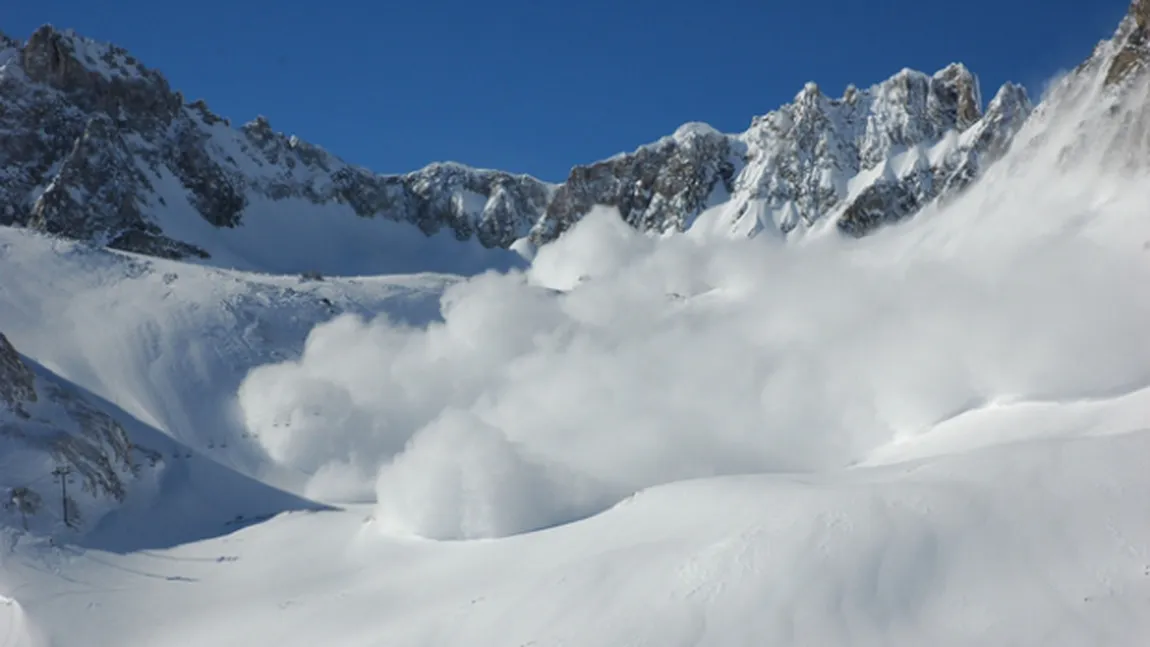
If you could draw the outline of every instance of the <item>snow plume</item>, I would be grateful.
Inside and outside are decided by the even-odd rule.
[[[274,458],[313,476],[309,493],[320,497],[376,497],[380,521],[393,531],[444,539],[504,536],[572,520],[602,510],[644,487],[687,478],[729,473],[819,471],[845,468],[896,442],[929,432],[934,425],[965,410],[1003,401],[1082,399],[1115,395],[1150,385],[1150,251],[1150,221],[1145,212],[1145,169],[1120,173],[1066,164],[1059,152],[1071,144],[1115,141],[1117,130],[1081,137],[1083,120],[1102,132],[1122,125],[1089,113],[1106,105],[1079,103],[1061,120],[1047,115],[1018,157],[946,207],[859,241],[824,235],[796,243],[683,236],[657,238],[633,232],[611,210],[598,209],[557,242],[539,250],[528,271],[481,275],[451,288],[443,297],[442,321],[423,328],[345,317],[315,328],[299,361],[260,368],[247,377],[239,396],[248,423]]]

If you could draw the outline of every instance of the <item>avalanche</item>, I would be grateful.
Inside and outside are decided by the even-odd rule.
[[[863,239],[847,239],[829,227],[792,241],[768,236],[733,241],[707,212],[687,236],[638,234],[605,208],[533,254],[529,267],[462,277],[426,274],[308,282],[136,257],[11,231],[1,232],[0,328],[43,373],[86,393],[134,433],[195,457],[164,468],[155,485],[84,533],[24,534],[13,524],[0,534],[0,645],[468,645],[1119,645],[1140,645],[1150,633],[1150,347],[1150,223],[1144,202],[1150,166],[1150,81],[1141,73],[1115,84],[1113,66],[1150,28],[1134,13],[1079,71],[1060,81],[1019,131],[1008,154],[963,193]]]

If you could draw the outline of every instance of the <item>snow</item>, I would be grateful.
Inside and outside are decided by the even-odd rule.
[[[458,208],[458,213],[467,214],[473,222],[478,221],[486,207],[488,199],[487,197],[471,191],[463,190],[452,195],[452,201]]]
[[[1066,90],[1020,134],[1022,143],[966,192],[923,216],[857,240],[813,234],[794,241],[721,237],[723,204],[710,208],[684,237],[639,235],[608,209],[597,210],[555,242],[532,251],[527,269],[454,276],[424,274],[310,282],[116,254],[0,229],[0,330],[39,365],[106,402],[140,437],[194,450],[195,459],[173,464],[155,487],[75,541],[56,543],[9,528],[0,535],[0,640],[13,645],[675,645],[1139,645],[1150,632],[1150,424],[1150,221],[1145,216],[1146,155],[1137,140],[1116,138],[1147,95],[1142,88],[1114,117],[1088,86],[1085,100]],[[940,152],[923,148],[882,166],[884,174]],[[759,224],[781,216],[765,203],[742,217]],[[274,266],[252,239],[235,253]],[[1067,145],[1079,146],[1073,167],[1059,162]],[[359,267],[351,245],[342,267]]]
[[[175,176],[162,166],[157,169],[160,176],[154,184],[158,198],[165,201],[158,224],[168,236],[204,249],[212,256],[206,263],[225,268],[268,273],[291,273],[307,263],[307,270],[335,276],[357,276],[429,272],[469,275],[492,269],[508,269],[522,265],[521,258],[513,251],[485,248],[475,239],[461,242],[447,229],[428,237],[410,223],[358,216],[350,205],[333,203],[318,206],[301,198],[267,199],[250,193],[241,224],[234,228],[216,228],[200,217],[189,202],[188,194]]]
[[[703,122],[687,122],[679,127],[672,136],[675,141],[681,144],[689,145],[695,138],[720,138],[726,136],[710,125]]]
[[[9,72],[9,62],[18,61],[19,52],[19,48],[15,46],[2,46],[6,44],[0,39],[0,75],[7,75]]]
[[[81,36],[72,29],[67,29],[59,32],[72,47],[75,58],[88,69],[109,80],[116,79],[130,81],[142,79],[141,69],[137,63],[129,63],[126,52],[112,45]]]
[[[645,491],[617,508],[586,522],[498,541],[445,544],[382,537],[364,507],[342,512],[290,514],[212,541],[126,555],[70,550],[4,565],[5,595],[16,596],[30,621],[61,645],[395,645],[648,644],[671,645],[938,645],[1003,644],[1073,646],[1086,644],[1135,645],[1148,630],[1147,517],[1134,511],[1150,494],[1144,465],[1150,442],[1144,433],[1108,438],[1037,442],[947,458],[936,462],[814,479],[759,475],[684,482]]]
[[[926,157],[927,163],[932,167],[940,166],[946,160],[957,154],[958,150],[961,145],[961,135],[956,131],[950,130],[933,146],[928,151]],[[976,130],[973,128],[965,132]]]
[[[730,207],[710,211],[705,227],[735,237],[756,236],[765,231],[777,232],[794,241],[827,229],[826,222],[875,183],[910,183],[911,187],[922,184],[911,179],[923,171],[932,171],[943,179],[966,158],[979,155],[973,144],[990,129],[1009,137],[1015,125],[1014,116],[970,125],[948,118],[931,86],[938,83],[954,85],[970,82],[975,101],[980,101],[977,81],[964,66],[952,64],[931,76],[908,69],[861,91],[853,85],[847,87],[843,96],[834,100],[820,93],[817,84],[808,83],[791,104],[753,120],[748,131],[728,137],[734,149],[729,160],[737,167],[730,194],[724,191],[708,201],[707,210],[716,206],[717,198],[728,200]],[[997,113],[1018,100],[1014,91],[1004,87],[995,99]]]
[[[870,169],[864,169],[847,181],[847,198],[856,196],[868,187],[881,182],[890,182],[896,180],[896,173],[892,168],[892,160],[884,160]]]
[[[0,286],[0,327],[17,349],[60,377],[122,409],[128,416],[195,450],[256,475],[267,465],[233,410],[238,384],[253,366],[298,355],[310,328],[345,311],[371,316],[387,312],[397,320],[420,324],[438,316],[438,295],[458,277],[433,274],[304,282],[297,276],[280,277],[248,274],[97,250],[75,243],[56,241],[23,230],[0,229],[0,268],[6,279]]]

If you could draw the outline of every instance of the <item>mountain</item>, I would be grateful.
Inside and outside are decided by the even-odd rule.
[[[973,182],[898,224],[855,239],[842,203],[809,224],[798,215],[788,237],[826,229],[791,246],[741,234],[778,229],[782,174],[753,196],[735,187],[683,226],[721,236],[646,236],[599,208],[536,253],[526,272],[310,279],[205,267],[203,262],[140,257],[14,227],[0,227],[0,328],[20,354],[0,362],[6,401],[29,399],[28,376],[56,381],[115,418],[133,441],[162,451],[162,471],[143,470],[123,502],[80,533],[23,531],[18,514],[0,518],[0,643],[22,647],[217,645],[467,647],[571,645],[958,647],[973,645],[1142,645],[1150,631],[1150,472],[1150,291],[1150,226],[1145,199],[1150,173],[1150,44],[1146,0],[1031,112],[996,163],[986,147]],[[887,160],[846,188],[882,196],[909,167],[923,179],[935,160],[962,159],[987,119],[983,115],[961,135],[876,155]],[[718,161],[741,141],[693,125],[658,145],[604,163],[595,180],[610,185],[655,153]],[[841,130],[821,163],[851,164],[858,141]],[[171,214],[163,232],[219,243]],[[339,507],[318,509],[283,492],[295,488]],[[285,197],[291,217],[312,218],[305,201]],[[848,114],[809,92],[819,115]],[[752,163],[731,164],[732,177],[748,176]],[[933,77],[907,75],[907,83],[937,83]],[[877,107],[881,92],[855,98]],[[43,490],[44,513],[59,500]]]
[[[380,175],[348,164],[317,146],[275,131],[263,116],[236,129],[201,101],[188,102],[164,77],[121,48],[44,25],[23,44],[0,34],[0,126],[7,140],[0,154],[0,222],[155,256],[208,259],[218,265],[283,272],[348,270],[311,247],[328,238],[344,249],[357,243],[371,260],[357,272],[409,271],[413,263],[388,263],[405,245],[389,244],[397,222],[443,241],[473,241],[472,248],[510,248],[520,240],[537,246],[555,239],[597,205],[615,206],[626,221],[644,232],[683,230],[705,209],[723,205],[716,226],[733,235],[753,235],[765,229],[794,235],[824,220],[855,236],[913,214],[933,200],[959,192],[1005,149],[1032,108],[1023,88],[1009,84],[1000,89],[983,111],[978,79],[962,65],[954,64],[932,75],[906,70],[868,89],[848,88],[842,97],[832,98],[810,83],[787,105],[754,120],[746,132],[729,136],[702,124],[688,124],[662,140],[596,163],[574,167],[565,183],[556,186],[525,176],[443,162],[405,175]],[[423,267],[455,272],[459,267]]]
[[[823,219],[835,222],[841,231],[860,236],[882,224],[909,216],[935,198],[955,194],[1008,149],[1010,140],[1032,109],[1024,89],[1011,83],[1001,88],[983,113],[977,78],[963,66],[955,63],[931,76],[908,69],[865,91],[850,86],[841,98],[827,97],[815,83],[808,84],[790,104],[756,119],[745,133],[724,135],[702,124],[687,124],[670,137],[631,153],[585,167],[575,167],[546,214],[555,224],[547,233],[567,228],[596,204],[616,205],[627,222],[642,230],[684,230],[707,207],[722,206],[723,224],[731,234],[753,235],[765,229],[785,233],[808,228]]]

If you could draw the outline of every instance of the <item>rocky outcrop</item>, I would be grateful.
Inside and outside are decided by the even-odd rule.
[[[575,166],[565,183],[558,188],[540,227],[533,232],[537,243],[545,243],[569,228],[597,204],[615,206],[628,223],[641,230],[683,229],[690,218],[705,207],[717,187],[730,193],[735,178],[741,147],[737,139],[720,133],[703,124],[687,124],[671,136],[627,154],[620,155],[588,166]]]
[[[24,363],[15,349],[4,334],[0,333],[0,402],[11,412],[22,418],[27,419],[29,415],[24,405],[35,403],[37,399],[34,383],[34,374]]]
[[[858,237],[884,224],[897,221],[915,214],[934,200],[946,200],[958,194],[979,176],[988,164],[1002,157],[1008,150],[1015,134],[1019,131],[1033,109],[1024,89],[1014,84],[1007,84],[1001,89],[978,119],[952,131],[960,134],[948,140],[945,136],[937,138],[933,147],[909,145],[902,157],[891,160],[896,168],[851,194],[840,205],[828,207],[837,215],[836,224],[841,231]]]
[[[1127,15],[1115,36],[1116,53],[1109,59],[1105,81],[1107,86],[1120,83],[1134,73],[1142,69],[1150,58],[1150,0],[1135,0],[1131,5]]]
[[[1024,135],[1013,145],[1023,153],[1019,159],[1026,160],[1029,153],[1042,150],[1053,132],[1062,131],[1064,140],[1058,149],[1058,164],[1064,168],[1078,167],[1111,173],[1142,172],[1150,158],[1150,75],[1147,71],[1150,63],[1150,0],[1134,0],[1111,38],[1098,43],[1090,56],[1049,90],[1047,100],[1034,111]],[[1089,129],[1081,127],[1088,121],[1092,122]]]
[[[318,147],[275,131],[263,116],[235,129],[202,101],[186,102],[159,73],[146,67],[122,49],[45,26],[22,45],[8,38],[0,42],[0,127],[9,134],[0,152],[0,223],[22,225],[127,250],[174,258],[206,256],[209,251],[170,237],[162,223],[195,214],[217,229],[244,227],[245,214],[254,202],[291,200],[318,206],[345,205],[360,217],[411,223],[427,234],[448,230],[461,240],[475,238],[486,247],[508,247],[524,236],[541,245],[561,234],[597,204],[614,205],[635,228],[660,232],[686,229],[703,210],[722,205],[731,233],[748,236],[766,227],[798,233],[822,218],[834,218],[844,233],[858,235],[917,212],[924,204],[962,189],[1005,149],[1031,106],[1020,86],[1007,85],[983,113],[978,79],[962,65],[951,65],[932,75],[906,70],[868,89],[848,88],[842,97],[832,99],[811,83],[789,104],[753,120],[747,132],[727,135],[701,124],[689,124],[662,140],[596,163],[574,167],[566,181],[554,186],[527,176],[444,163],[402,175],[379,175],[346,163]],[[330,210],[316,209],[316,218],[331,217]]]
[[[22,502],[45,500],[47,493],[38,491],[40,487],[31,482],[7,482],[13,475],[40,462],[44,464],[35,483],[43,483],[46,472],[54,467],[67,468],[86,494],[98,498],[120,503],[127,495],[127,485],[136,475],[140,459],[156,463],[161,459],[157,453],[133,445],[123,427],[113,418],[94,406],[66,384],[49,376],[39,376],[28,366],[5,336],[0,333],[0,466],[18,457],[19,465],[0,469],[0,489],[9,492],[8,500]],[[73,500],[68,502],[70,514],[83,508]],[[21,507],[27,524],[27,514],[35,511]],[[54,487],[49,479],[47,487]]]
[[[59,163],[55,176],[34,203],[28,221],[28,226],[53,234],[94,241],[113,248],[139,252],[167,258],[206,257],[207,253],[193,246],[165,237],[159,227],[144,216],[138,197],[153,189],[148,179],[138,167],[130,149],[112,121],[104,115],[99,114],[91,118],[69,152]],[[100,209],[89,209],[92,204],[99,205]]]

